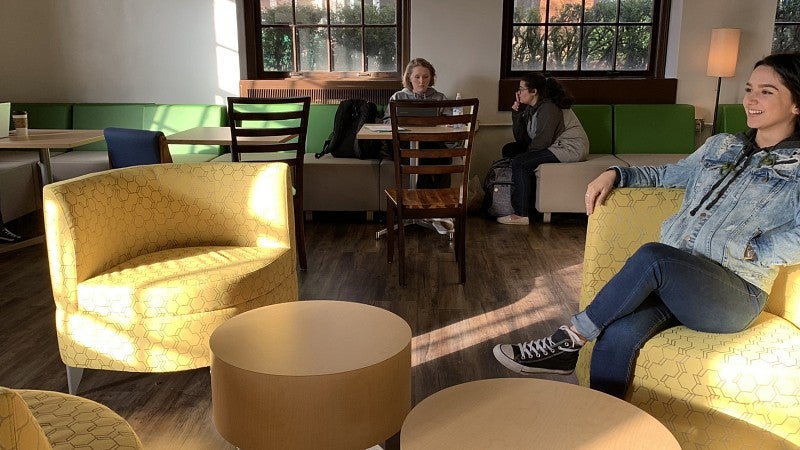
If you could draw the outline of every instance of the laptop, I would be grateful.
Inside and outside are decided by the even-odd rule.
[[[9,135],[10,123],[10,113],[11,105],[8,101],[4,103],[0,103],[0,138],[6,137]]]

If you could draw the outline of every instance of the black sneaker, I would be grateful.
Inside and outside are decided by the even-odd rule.
[[[569,374],[573,372],[577,362],[579,351],[582,346],[580,338],[566,326],[562,326],[552,335],[545,338],[517,344],[499,344],[494,347],[493,352],[496,359],[507,368],[517,373],[540,373]]]
[[[0,225],[0,243],[10,243],[19,242],[23,240],[21,236],[15,234],[6,228]]]

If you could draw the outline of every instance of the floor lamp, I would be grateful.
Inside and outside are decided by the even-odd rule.
[[[721,78],[726,77],[726,78],[735,76],[741,30],[736,28],[719,28],[712,30],[711,40],[709,49],[707,71],[706,75],[718,78],[714,110],[713,127],[713,133],[715,134],[718,128],[717,121],[717,115],[719,104],[721,82]]]

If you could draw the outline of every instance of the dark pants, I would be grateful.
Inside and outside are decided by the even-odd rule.
[[[514,142],[505,145],[502,152],[504,157],[513,157],[512,164],[512,180],[513,184],[511,201],[516,215],[526,217],[530,215],[535,197],[535,170],[540,164],[547,163],[558,163],[559,161],[552,152],[547,149],[535,152],[526,150],[520,143]]]

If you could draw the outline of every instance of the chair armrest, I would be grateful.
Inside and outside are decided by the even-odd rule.
[[[680,189],[654,188],[617,188],[612,191],[604,204],[595,209],[588,222],[585,249],[580,302],[580,309],[585,308],[609,279],[617,273],[625,262],[642,244],[659,240],[661,223],[668,217],[677,211],[682,201],[684,191]]]

